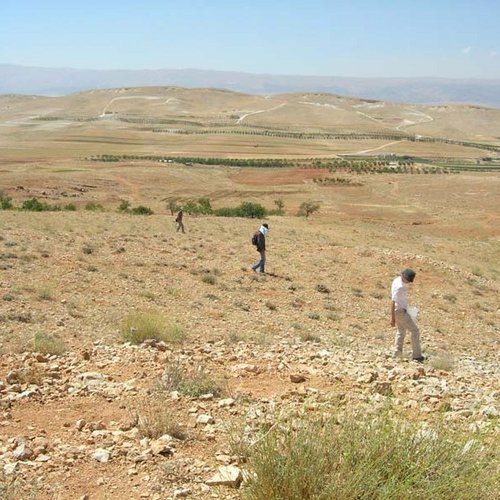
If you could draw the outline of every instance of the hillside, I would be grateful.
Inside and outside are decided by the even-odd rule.
[[[153,87],[90,91],[61,97],[0,96],[0,124],[2,130],[4,158],[55,157],[129,153],[145,154],[253,157],[299,157],[348,155],[407,154],[428,157],[476,159],[492,153],[481,145],[498,148],[500,133],[500,110],[474,106],[447,106],[431,107],[399,104],[349,98],[328,94],[289,94],[262,97],[212,89],[186,89],[170,87]]]
[[[265,98],[216,89],[155,88],[88,91],[63,97],[1,96],[0,108],[0,498],[72,499],[174,498],[273,499],[307,497],[315,486],[340,500],[385,494],[397,498],[495,498],[498,483],[500,360],[499,340],[500,236],[499,111],[467,106],[425,107],[352,99],[329,94],[286,94]],[[418,305],[425,363],[411,362],[408,339],[403,359],[393,359],[389,288],[392,280],[406,266],[418,273],[410,291],[411,303]],[[215,215],[217,209],[236,207],[244,202],[259,204],[268,211],[267,274],[250,271],[258,256],[249,239],[263,220]],[[173,208],[185,208],[186,234],[176,233]],[[302,203],[314,203],[319,209],[307,217],[297,215]],[[201,199],[213,209],[207,216],[195,212]]]

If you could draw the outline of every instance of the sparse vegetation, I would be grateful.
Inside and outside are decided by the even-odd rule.
[[[153,311],[147,312],[136,312],[128,314],[122,321],[121,328],[121,333],[124,340],[135,344],[139,344],[147,340],[153,340],[176,344],[180,344],[184,341],[185,335],[184,330],[177,324],[167,319],[163,314]]]
[[[44,354],[55,355],[59,355],[66,351],[66,346],[63,341],[55,337],[41,332],[37,332],[34,336],[33,343],[33,351],[38,352]]]
[[[443,427],[425,428],[395,420],[388,413],[371,418],[352,416],[341,423],[334,416],[323,420],[311,418],[275,426],[250,455],[250,471],[248,482],[242,493],[244,499],[295,499],[414,498],[493,498],[497,487],[499,446],[483,446],[480,435],[460,435]]]
[[[165,394],[155,390],[149,397],[140,399],[130,410],[131,418],[136,422],[141,437],[156,439],[166,434],[176,439],[185,440],[188,436],[187,432],[177,419],[172,403]]]
[[[203,282],[209,284],[214,285],[217,283],[217,279],[216,275],[212,272],[208,271],[204,272],[203,271],[202,277],[203,278],[201,278]]]
[[[314,202],[309,201],[301,203],[297,216],[303,216],[307,218],[311,215],[319,210],[320,206],[320,204]]]
[[[439,352],[430,357],[429,363],[433,368],[449,372],[454,370],[455,365],[455,360],[453,355],[449,353],[443,352]]]
[[[182,394],[193,397],[198,397],[205,394],[211,394],[214,396],[220,396],[224,391],[224,383],[208,374],[203,366],[191,369],[187,369],[178,362],[173,362],[168,365],[163,374],[161,384],[162,389],[169,391],[177,391]]]
[[[91,202],[87,202],[85,206],[85,210],[89,211],[98,212],[103,212],[104,210],[104,208],[102,204],[96,202],[90,201]]]
[[[129,213],[135,215],[152,215],[154,212],[148,207],[141,205],[135,207],[131,207],[130,201],[122,200],[118,207],[118,212],[125,213]]]

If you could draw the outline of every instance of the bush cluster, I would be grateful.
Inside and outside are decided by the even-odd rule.
[[[154,212],[148,207],[141,205],[132,208],[130,202],[123,200],[122,200],[118,208],[118,211],[124,213],[128,213],[136,215],[152,215]]]
[[[260,442],[250,457],[248,483],[242,493],[243,499],[322,499],[326,500],[361,499],[406,499],[495,498],[499,479],[498,467],[499,453],[498,439],[489,445],[482,442],[485,436],[457,434],[444,427],[427,428],[395,420],[387,412],[375,417],[352,416],[342,423],[332,417],[320,420],[311,418],[275,426]]]

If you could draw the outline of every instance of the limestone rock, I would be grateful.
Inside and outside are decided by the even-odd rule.
[[[243,477],[241,470],[237,466],[231,465],[226,466],[221,466],[216,474],[205,483],[211,486],[227,486],[235,488],[239,487],[242,481]]]

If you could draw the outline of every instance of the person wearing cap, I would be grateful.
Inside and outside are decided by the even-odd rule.
[[[265,273],[266,253],[266,236],[269,230],[269,227],[267,223],[263,223],[260,227],[257,236],[256,248],[260,255],[260,259],[253,267],[252,265],[252,269],[255,273],[259,268],[261,273]]]
[[[408,330],[411,334],[412,356],[414,361],[423,362],[424,358],[422,354],[420,342],[420,333],[418,328],[414,321],[408,312],[408,284],[414,281],[416,274],[414,270],[407,268],[401,272],[401,274],[393,280],[391,288],[391,326],[397,328],[395,339],[395,348],[394,357],[402,357],[405,336]]]

